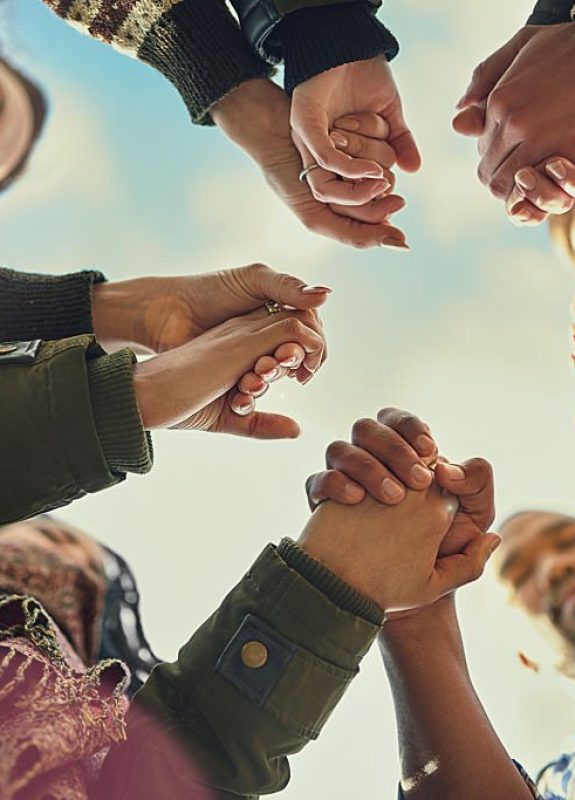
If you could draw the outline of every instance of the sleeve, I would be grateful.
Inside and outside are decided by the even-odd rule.
[[[0,341],[45,340],[56,340],[93,332],[92,313],[92,285],[105,281],[102,273],[88,270],[60,276],[26,273],[0,267]]]
[[[335,603],[282,558],[278,550],[270,544],[236,587],[180,651],[176,663],[159,665],[135,699],[129,714],[127,743],[116,748],[105,761],[100,795],[110,800],[150,800],[159,796],[199,798],[198,781],[220,800],[251,799],[283,789],[289,781],[288,756],[301,750],[310,741],[317,738],[330,715],[359,670],[359,664],[381,627]],[[349,602],[354,603],[354,590],[343,585]],[[340,581],[330,573],[334,592]],[[326,570],[316,562],[318,575]]]
[[[270,76],[271,67],[253,53],[243,36],[236,21],[228,10],[224,0],[113,0],[42,0],[70,24],[93,37],[148,64],[162,73],[178,90],[187,107],[193,122],[210,123],[209,108],[245,80]]]
[[[571,753],[563,753],[558,759],[548,764],[540,770],[536,780],[537,788],[540,794],[536,795],[539,798],[568,798],[572,797],[575,790],[575,754]]]
[[[322,72],[343,64],[361,60],[366,60],[383,55],[390,61],[397,55],[399,48],[396,38],[374,15],[373,8],[364,2],[355,2],[347,4],[303,9],[288,15],[279,26],[285,69],[285,89],[289,94],[301,83]]]
[[[0,461],[0,483],[2,490],[0,505],[0,525],[18,521],[67,504],[87,493],[96,492],[116,484],[125,478],[127,472],[144,473],[152,467],[151,442],[143,427],[135,395],[133,380],[134,355],[127,349],[108,355],[95,343],[94,336],[84,335],[57,341],[25,341],[0,344],[0,438],[2,442],[2,457]]]
[[[548,25],[569,22],[572,20],[571,12],[575,9],[575,3],[571,0],[538,0],[532,14],[529,19],[527,24],[532,25]]]

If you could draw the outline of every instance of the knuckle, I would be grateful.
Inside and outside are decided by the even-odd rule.
[[[498,120],[505,118],[507,120],[512,112],[512,104],[508,93],[505,89],[495,88],[489,96],[487,103],[487,108],[488,114]]]
[[[248,270],[257,275],[267,273],[272,271],[270,267],[260,262],[255,262],[246,267],[245,269]]]
[[[498,198],[506,198],[508,194],[507,188],[503,181],[498,177],[490,177],[487,184],[489,189],[494,196]]]
[[[292,336],[297,339],[302,337],[306,331],[306,326],[297,317],[289,315],[280,323],[283,329],[288,336]]]
[[[326,459],[328,464],[332,464],[344,457],[346,451],[350,444],[342,440],[336,440],[329,444],[326,450]]]

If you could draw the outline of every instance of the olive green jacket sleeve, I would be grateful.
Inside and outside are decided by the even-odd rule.
[[[123,480],[127,472],[145,472],[151,468],[151,444],[143,427],[136,400],[133,382],[133,354],[127,349],[108,355],[96,343],[92,335],[82,335],[57,341],[4,342],[0,347],[0,439],[2,443],[0,462],[0,524],[6,524],[42,513],[71,502],[87,493],[99,491]]]
[[[285,562],[276,548],[269,544],[237,586],[180,651],[176,663],[159,665],[135,699],[129,714],[127,742],[108,755],[97,797],[109,800],[142,800],[203,798],[202,787],[208,787],[216,800],[252,799],[281,790],[289,780],[288,756],[301,750],[309,741],[317,738],[330,715],[359,670],[359,664],[380,629],[378,624],[352,612],[349,603],[357,593],[328,572],[331,594],[339,583],[348,602],[341,606]],[[328,571],[314,562],[317,574]]]
[[[528,24],[536,25],[557,24],[571,21],[571,10],[574,9],[575,3],[571,0],[539,0],[536,5],[532,14],[528,21]]]

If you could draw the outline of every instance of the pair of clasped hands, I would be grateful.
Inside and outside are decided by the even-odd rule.
[[[296,87],[289,106],[289,128],[303,168],[313,167],[305,176],[307,187],[288,189],[278,159],[288,170],[288,159],[283,151],[263,157],[256,145],[254,153],[270,183],[307,227],[357,247],[386,246],[406,248],[405,234],[389,222],[391,216],[405,206],[405,200],[394,193],[394,166],[413,173],[419,169],[421,161],[415,139],[405,120],[400,96],[390,67],[383,56],[345,65],[324,72]],[[478,176],[496,197],[504,201],[508,217],[518,225],[539,225],[548,215],[569,212],[575,203],[575,140],[572,134],[575,106],[570,77],[575,57],[575,28],[572,22],[555,25],[524,27],[509,41],[476,68],[469,87],[458,104],[453,126],[458,133],[477,138],[480,157]],[[255,81],[249,91],[260,92],[259,108],[288,103],[270,81]],[[267,141],[280,141],[280,136],[270,136]]]

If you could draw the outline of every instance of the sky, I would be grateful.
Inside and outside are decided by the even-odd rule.
[[[545,229],[520,230],[507,223],[502,208],[477,181],[475,143],[455,136],[449,125],[454,106],[467,84],[473,67],[521,27],[531,8],[522,0],[459,3],[455,0],[390,0],[381,14],[403,47],[394,67],[407,114],[423,154],[424,166],[416,176],[398,176],[409,206],[397,219],[406,229],[412,252],[355,251],[305,231],[272,194],[251,162],[217,130],[193,127],[177,93],[160,75],[67,27],[36,0],[8,0],[0,21],[8,53],[45,88],[51,106],[48,124],[25,177],[0,199],[0,263],[25,270],[58,273],[95,266],[112,281],[140,275],[197,273],[259,261],[334,289],[323,313],[331,357],[316,379],[305,387],[275,385],[260,407],[290,413],[301,423],[303,435],[297,442],[253,442],[194,432],[161,432],[154,436],[156,458],[153,472],[61,510],[61,515],[125,554],[140,579],[145,623],[156,651],[168,660],[217,605],[269,541],[298,536],[308,516],[303,487],[306,476],[322,467],[324,449],[332,439],[347,438],[353,421],[389,405],[408,408],[429,422],[443,452],[454,461],[481,454],[495,465],[498,518],[526,506],[574,511],[574,385],[569,356],[569,309],[574,277],[552,252]],[[533,772],[557,754],[565,737],[574,733],[575,700],[547,666],[538,677],[519,666],[517,649],[549,659],[539,640],[489,576],[459,593],[460,616],[471,670],[479,694],[509,752]],[[292,761],[292,781],[282,796],[327,800],[395,798],[398,775],[393,707],[377,651],[366,657],[359,676],[318,740]]]

